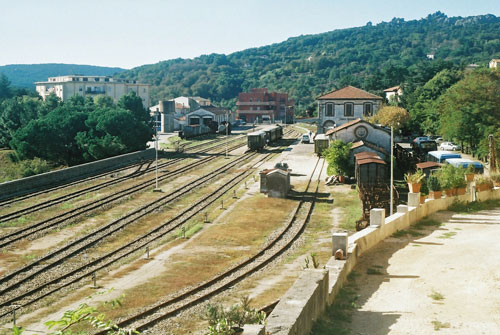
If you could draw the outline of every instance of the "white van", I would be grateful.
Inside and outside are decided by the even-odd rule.
[[[302,136],[302,143],[310,143],[310,136],[307,134],[306,134]]]

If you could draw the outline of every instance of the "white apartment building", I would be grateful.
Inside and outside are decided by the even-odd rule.
[[[49,77],[47,82],[35,82],[36,90],[41,97],[45,100],[47,96],[53,93],[63,101],[70,98],[75,95],[86,96],[94,96],[102,94],[112,97],[117,102],[123,96],[133,91],[142,99],[143,105],[147,109],[150,105],[150,98],[149,93],[150,85],[139,83],[134,80],[122,80],[104,76],[96,76],[66,75],[68,76]]]

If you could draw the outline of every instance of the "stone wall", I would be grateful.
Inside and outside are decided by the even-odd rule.
[[[385,219],[384,209],[373,209],[370,214],[370,226],[348,237],[348,257],[344,260],[336,260],[333,256],[327,263],[324,270],[306,270],[282,298],[280,302],[269,316],[267,321],[266,334],[295,335],[309,334],[314,320],[323,312],[325,307],[333,303],[338,292],[346,280],[348,275],[356,265],[359,257],[367,251],[397,231],[406,229],[426,216],[441,210],[445,210],[456,200],[469,202],[474,200],[483,201],[491,199],[500,199],[500,188],[496,188],[490,191],[475,192],[473,188],[471,192],[464,195],[433,200],[429,199],[423,204],[412,206],[398,205],[397,212]],[[324,284],[328,285],[326,294],[322,294]],[[340,247],[332,245],[333,252]],[[324,274],[328,278],[322,278]]]
[[[77,180],[115,169],[137,161],[151,159],[155,157],[155,149],[147,149],[147,150],[135,152],[92,162],[71,167],[11,181],[0,183],[0,200],[12,197],[27,194],[42,189],[71,182]]]

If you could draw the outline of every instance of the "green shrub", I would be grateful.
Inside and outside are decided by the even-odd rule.
[[[347,143],[341,140],[334,140],[330,145],[328,149],[324,150],[323,154],[325,158],[328,163],[327,172],[328,175],[334,175],[353,176],[354,169],[350,154],[351,143]]]
[[[235,333],[233,327],[241,327],[245,324],[263,324],[267,315],[254,309],[249,306],[251,300],[247,297],[241,297],[241,304],[233,305],[227,311],[220,305],[214,305],[210,304],[208,305],[203,318],[208,320],[209,326],[207,335],[231,335]]]
[[[436,176],[430,175],[427,181],[427,186],[429,190],[430,191],[434,192],[435,191],[441,191],[441,185],[439,180]]]

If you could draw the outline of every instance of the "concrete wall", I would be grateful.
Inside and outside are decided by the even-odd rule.
[[[356,265],[359,257],[377,244],[397,231],[406,229],[428,215],[441,210],[445,210],[456,200],[469,202],[476,199],[480,201],[500,198],[500,187],[493,190],[475,193],[471,192],[461,196],[449,197],[433,200],[427,199],[425,203],[415,207],[409,206],[398,206],[398,212],[386,218],[382,209],[372,209],[370,218],[371,226],[348,237],[348,256],[346,260],[336,260],[333,256],[327,263],[324,270],[306,270],[282,298],[267,320],[266,334],[292,334],[296,335],[309,334],[313,322],[324,309],[328,305],[333,303],[338,292],[346,280],[348,275]],[[322,294],[326,282],[327,288],[327,294]]]
[[[309,333],[313,323],[325,310],[328,296],[328,272],[322,269],[306,269],[299,278],[280,300],[280,301],[267,319],[266,334],[277,334],[281,335],[288,334],[305,334]]]
[[[16,180],[0,183],[0,200],[14,196],[22,195],[53,186],[66,183],[101,173],[116,168],[123,166],[132,162],[154,158],[155,154],[155,149],[147,149],[147,150],[135,152],[92,162],[71,167],[24,178]]]

